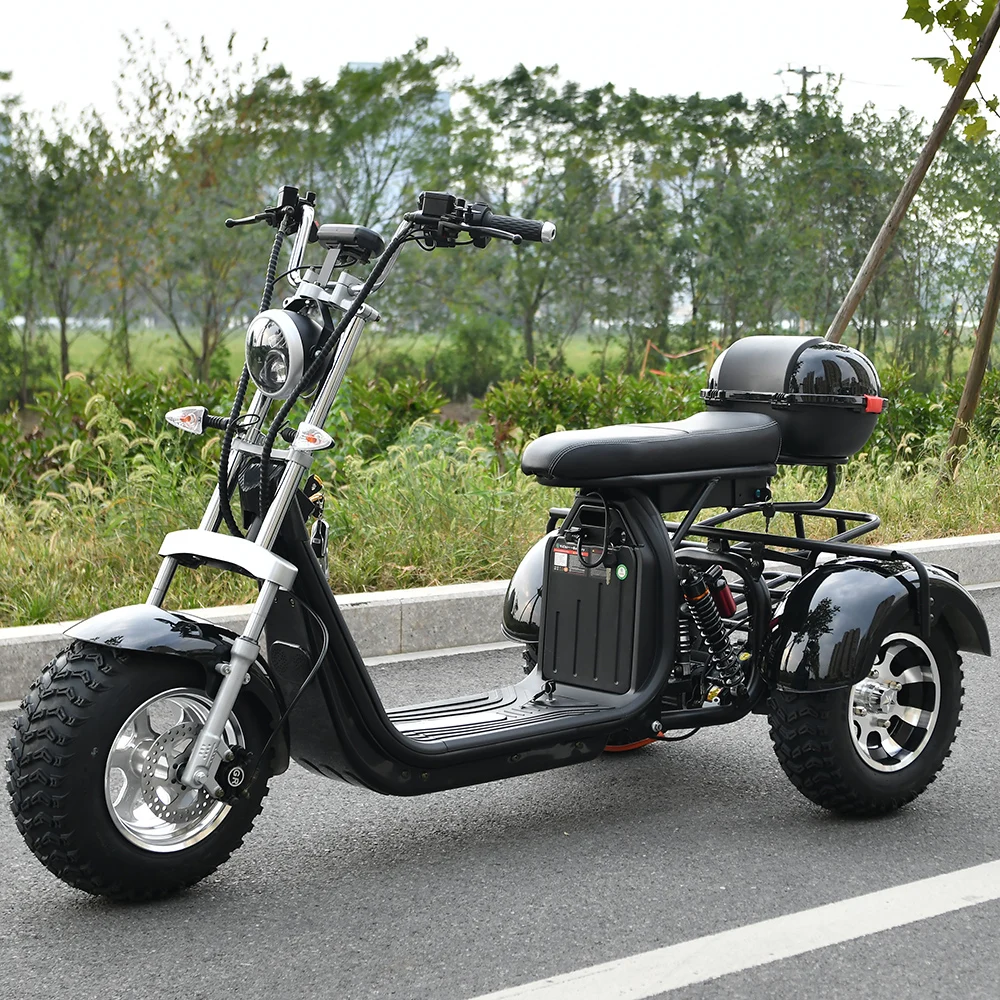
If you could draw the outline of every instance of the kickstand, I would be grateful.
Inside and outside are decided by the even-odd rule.
[[[555,680],[546,680],[543,689],[541,690],[531,699],[532,703],[537,703],[542,697],[546,697],[550,700],[554,697],[556,686]]]

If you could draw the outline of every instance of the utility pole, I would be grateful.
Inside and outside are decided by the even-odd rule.
[[[821,68],[814,71],[809,69],[804,65],[798,69],[793,69],[789,64],[786,71],[780,71],[802,76],[801,90],[799,95],[802,109],[806,109],[808,97],[808,79],[813,76],[822,75]],[[793,94],[793,91],[788,91],[789,96]]]

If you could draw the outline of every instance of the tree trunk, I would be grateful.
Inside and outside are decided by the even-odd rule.
[[[200,381],[207,382],[209,378],[213,348],[211,332],[207,325],[202,327],[201,344],[201,352],[196,364],[197,376]]]
[[[127,313],[123,302],[123,308],[120,332],[123,361],[127,375],[132,375],[132,362],[130,348],[130,334]]]
[[[31,333],[33,320],[30,308],[25,310],[24,320],[21,331],[21,362],[19,402],[22,409],[30,403],[30,391],[28,382]]]
[[[946,366],[945,381],[949,383],[954,379],[954,358],[958,340],[957,303],[957,298],[953,297],[946,330]]]
[[[943,112],[893,206],[826,334],[826,340],[839,343],[848,324],[890,246],[906,212],[958,111],[970,86],[978,77],[980,67],[1000,28],[1000,3],[994,10],[972,56]]]
[[[536,362],[536,358],[534,340],[534,310],[529,308],[525,310],[523,318],[523,324],[522,328],[525,354],[525,359],[528,364],[533,366]]]
[[[68,321],[66,314],[60,313],[59,317],[60,337],[60,372],[61,378],[64,382],[70,370],[69,363]]]
[[[123,362],[128,375],[132,375],[132,362],[130,346],[130,334],[128,314],[129,308],[128,295],[129,285],[123,276],[124,272],[123,263],[120,258],[116,258],[116,263],[119,276],[119,336]]]
[[[945,467],[942,473],[942,480],[953,480],[961,457],[961,451],[968,439],[968,430],[977,406],[984,374],[987,368],[1000,302],[1000,243],[998,243],[988,285],[983,315],[976,333],[976,341],[966,381],[945,455]]]

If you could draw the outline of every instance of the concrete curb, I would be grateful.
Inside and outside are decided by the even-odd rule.
[[[362,654],[366,658],[389,656],[413,652],[494,642],[503,638],[500,628],[502,603],[507,581],[489,582],[337,596],[338,603]],[[45,663],[67,644],[64,631],[74,622],[61,622],[42,625],[0,628],[0,702],[19,699]],[[249,609],[246,605],[193,610],[192,614],[239,632],[247,620]]]
[[[506,581],[490,582],[338,596],[338,603],[363,656],[367,658],[494,642],[501,639],[500,620]],[[63,632],[72,622],[0,629],[0,701],[19,699],[45,662],[67,643]],[[965,585],[1000,585],[1000,533],[899,543],[898,547],[922,559],[957,571]],[[239,632],[249,613],[245,605],[195,610],[194,614]]]

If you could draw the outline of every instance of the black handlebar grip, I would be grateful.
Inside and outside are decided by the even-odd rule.
[[[483,217],[482,226],[501,230],[510,234],[520,236],[522,240],[549,243],[554,240],[556,233],[556,227],[552,222],[533,220],[497,215],[488,210]]]

